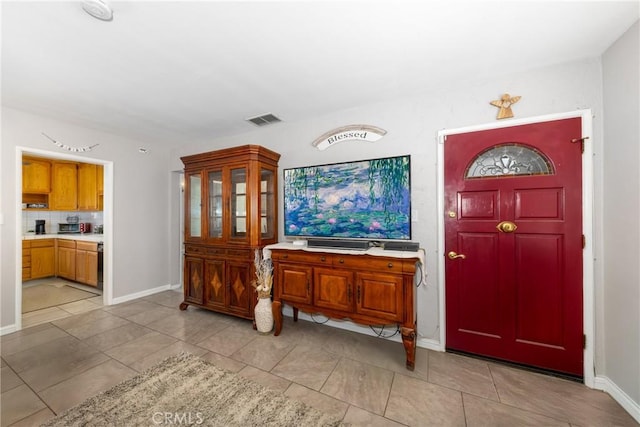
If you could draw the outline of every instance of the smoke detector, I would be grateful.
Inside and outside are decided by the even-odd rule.
[[[113,18],[113,13],[110,7],[106,1],[102,0],[82,0],[82,8],[90,15],[100,20],[107,21],[111,21]]]

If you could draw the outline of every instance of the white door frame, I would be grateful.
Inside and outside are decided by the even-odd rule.
[[[589,138],[584,140],[584,152],[582,158],[582,209],[583,233],[586,239],[586,243],[583,253],[583,329],[586,339],[586,343],[583,355],[584,359],[584,385],[593,388],[595,384],[594,361],[595,350],[594,261],[594,247],[593,214],[594,206],[593,193],[594,189],[592,113],[590,109],[547,115],[521,119],[515,119],[473,126],[438,131],[437,170],[438,254],[439,322],[440,326],[439,331],[440,350],[444,351],[446,347],[445,264],[444,202],[445,198],[444,189],[444,143],[448,135],[480,131],[580,117],[582,126],[582,138]]]
[[[103,241],[104,245],[103,260],[103,305],[107,306],[113,304],[113,170],[114,166],[112,161],[108,161],[64,153],[60,153],[26,147],[18,146],[16,152],[15,195],[16,193],[15,214],[16,222],[15,229],[16,251],[15,263],[16,267],[15,278],[15,304],[14,331],[22,330],[22,244],[23,238],[22,215],[22,154],[49,158],[54,159],[96,164],[104,166],[103,213],[103,224],[104,228]]]

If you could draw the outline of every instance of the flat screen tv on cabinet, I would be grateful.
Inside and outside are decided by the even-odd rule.
[[[402,156],[284,169],[284,232],[286,237],[299,239],[306,238],[365,239],[370,241],[385,240],[411,240],[411,222],[410,155]]]

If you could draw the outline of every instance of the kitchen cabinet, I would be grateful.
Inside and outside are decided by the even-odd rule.
[[[97,243],[77,241],[76,244],[76,250],[75,265],[76,269],[75,278],[76,281],[84,284],[96,287],[98,286],[98,260]]]
[[[55,248],[54,239],[40,239],[31,242],[31,273],[30,278],[33,279],[55,276]]]
[[[98,168],[96,164],[79,163],[77,170],[78,191],[77,192],[77,206],[78,210],[99,210],[98,195]]]
[[[22,241],[22,280],[27,281],[31,279],[31,241]]]
[[[288,249],[289,248],[270,248],[274,271],[274,284],[273,307],[275,326],[275,335],[279,335],[282,328],[282,305],[287,304],[293,307],[294,320],[297,320],[299,310],[311,313],[320,313],[332,318],[349,319],[359,324],[380,326],[394,324],[399,328],[405,349],[407,369],[413,370],[415,365],[416,325],[416,306],[414,278],[419,257],[397,257],[378,253],[374,255],[366,254],[347,254],[339,252],[308,251]]]
[[[191,305],[244,318],[252,319],[257,296],[251,284],[255,277],[254,259],[255,251],[277,241],[277,166],[280,155],[256,144],[237,147],[182,157],[185,168],[185,241],[184,276],[184,301],[179,308],[184,310]]]
[[[57,244],[57,276],[71,280],[76,280],[76,242],[73,240],[58,239]]]
[[[77,168],[78,164],[74,162],[66,162],[56,161],[52,163],[52,190],[49,199],[49,210],[77,210],[78,206],[78,177]]]
[[[39,239],[32,241],[23,241],[22,248],[22,281],[40,278],[55,276],[55,239]]]
[[[23,155],[22,164],[22,193],[39,194],[48,194],[51,190],[51,162],[47,160],[24,156]]]

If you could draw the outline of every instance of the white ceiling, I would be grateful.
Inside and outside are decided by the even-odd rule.
[[[110,2],[115,16],[111,22],[100,21],[84,13],[80,2],[4,1],[2,5],[2,101],[3,105],[151,142],[178,144],[183,141],[202,140],[255,130],[246,118],[270,112],[289,123],[343,109],[409,95],[454,87],[462,82],[600,55],[639,18],[639,2],[589,1],[416,1],[324,1],[190,2],[142,1]]]

